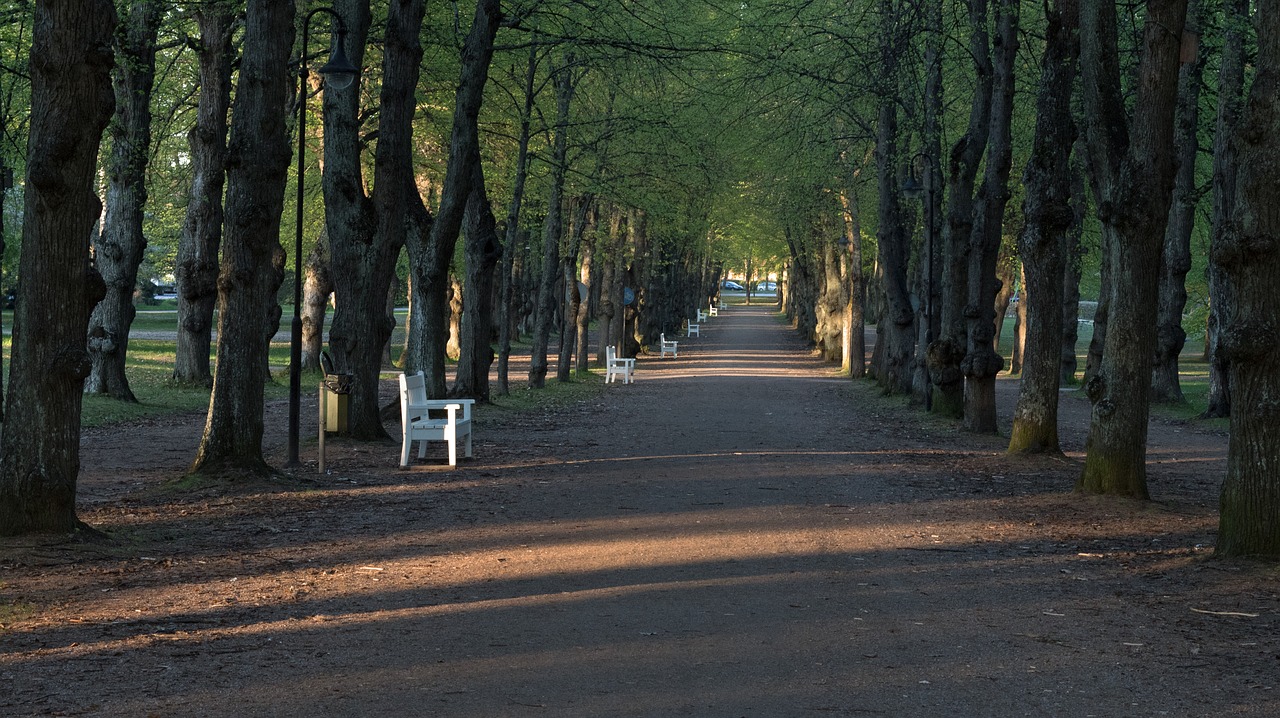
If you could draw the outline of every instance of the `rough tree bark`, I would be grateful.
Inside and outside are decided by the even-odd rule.
[[[342,269],[329,272],[334,294],[334,313],[328,339],[336,370],[352,375],[348,399],[348,434],[362,440],[378,440],[387,436],[380,417],[379,378],[395,319],[386,310],[387,297],[395,280],[395,264],[409,237],[430,228],[430,219],[416,186],[412,164],[412,127],[422,51],[419,39],[426,5],[422,0],[398,0],[387,7],[378,118],[378,139],[373,159],[373,192],[366,195],[361,150],[360,84],[324,92],[326,231],[330,266]],[[366,39],[371,22],[369,0],[346,0],[336,6],[348,24],[348,53],[356,67],[363,68]]]
[[[564,243],[559,269],[564,290],[564,304],[561,311],[564,319],[561,325],[557,371],[557,382],[571,382],[577,335],[578,317],[582,307],[582,298],[578,288],[578,264],[582,243],[592,211],[594,199],[590,194],[571,199],[569,203],[573,208],[568,235]],[[585,372],[585,365],[579,365],[578,369]]]
[[[463,221],[475,173],[465,159],[479,154],[472,146],[479,144],[478,117],[494,49],[494,40],[502,18],[499,0],[481,0],[477,3],[471,28],[462,48],[460,79],[456,94],[447,168],[436,215],[431,223],[429,237],[425,247],[410,241],[413,303],[420,305],[422,322],[412,325],[414,335],[406,361],[407,371],[425,371],[429,396],[437,399],[446,395],[446,345],[449,327],[449,267]]]
[[[1064,264],[1064,284],[1061,310],[1063,319],[1061,344],[1060,373],[1060,384],[1067,385],[1075,383],[1078,364],[1076,348],[1078,339],[1080,312],[1080,285],[1084,250],[1082,244],[1083,228],[1088,206],[1083,170],[1085,147],[1082,135],[1077,132],[1077,139],[1072,149],[1069,171],[1071,178],[1069,202],[1072,214],[1072,224],[1062,237],[1061,252]]]
[[[1009,198],[1008,179],[1012,163],[1011,128],[1020,4],[1015,0],[995,0],[997,34],[993,44],[993,88],[990,118],[991,126],[983,182],[976,202],[968,272],[968,301],[964,311],[967,321],[967,350],[960,367],[964,377],[964,426],[972,432],[997,433],[995,394],[996,376],[1003,367],[1003,359],[994,349],[996,312],[994,304],[1001,285],[996,272],[1003,232],[1004,209]]]
[[[102,206],[93,191],[97,157],[103,132],[115,106],[111,85],[112,31],[117,23],[114,5],[106,0],[41,0],[35,4],[34,32],[30,54],[31,120],[28,138],[20,271],[22,277],[14,314],[9,390],[5,398],[5,429],[0,440],[0,535],[72,531],[83,527],[75,514],[75,496],[79,467],[80,425],[83,383],[90,366],[84,340],[89,314],[106,290],[89,260],[89,241]]]
[[[488,403],[490,396],[489,373],[494,357],[492,343],[494,315],[493,304],[495,270],[502,255],[502,249],[496,232],[496,222],[488,196],[477,145],[477,154],[469,159],[476,175],[473,179],[471,192],[464,217],[465,245],[464,305],[460,341],[460,355],[450,396],[476,399]]]
[[[328,232],[322,229],[322,235],[307,254],[303,269],[302,306],[300,312],[302,323],[301,352],[301,368],[303,372],[313,372],[321,369],[320,356],[324,349],[324,328],[329,305],[329,299],[334,290],[333,276],[330,269],[331,265]]]
[[[151,148],[151,98],[155,75],[156,39],[161,17],[161,3],[156,0],[134,0],[128,3],[116,32],[116,65],[112,76],[116,96],[115,115],[111,124],[112,144],[107,170],[106,210],[101,233],[94,242],[94,261],[106,287],[106,295],[90,316],[87,343],[92,364],[84,389],[86,393],[105,395],[125,402],[136,402],[125,371],[130,327],[136,314],[133,298],[137,284],[138,271],[147,243],[142,227],[147,198],[146,174]]]
[[[548,349],[557,308],[555,289],[560,273],[560,244],[563,231],[563,191],[566,174],[568,118],[574,90],[573,59],[571,54],[553,71],[557,102],[557,113],[551,157],[552,174],[544,227],[542,269],[538,286],[528,385],[532,388],[543,388],[548,370]]]
[[[914,343],[914,312],[907,283],[908,246],[902,221],[899,198],[897,128],[898,89],[896,80],[897,28],[898,19],[891,1],[882,0],[880,4],[882,78],[877,84],[878,117],[875,148],[879,201],[878,259],[885,273],[881,288],[886,302],[886,311],[876,329],[884,346],[878,380],[884,390],[889,394],[910,393],[912,379],[910,366]]]
[[[1078,26],[1078,6],[1076,0],[1059,0],[1047,5],[1047,38],[1037,102],[1036,127],[1032,149],[1023,177],[1026,194],[1023,208],[1026,224],[1018,245],[1025,273],[1024,303],[1027,307],[1027,336],[1019,391],[1008,450],[1012,453],[1060,453],[1057,421],[1062,343],[1064,259],[1061,249],[1074,221],[1071,204],[1072,176],[1070,157],[1077,133],[1071,112],[1071,89],[1075,80],[1079,49]]]
[[[218,296],[219,251],[222,235],[228,117],[231,90],[233,17],[229,5],[222,0],[205,0],[195,14],[201,37],[193,43],[199,59],[200,86],[196,122],[188,137],[192,160],[192,184],[177,255],[175,271],[178,296],[178,319],[177,342],[173,381],[182,384],[208,386],[212,384],[210,353],[214,312]]]
[[[849,253],[845,273],[847,307],[845,325],[846,337],[843,369],[848,372],[851,378],[860,378],[866,375],[865,350],[865,322],[862,298],[864,293],[864,286],[862,274],[862,258],[861,231],[856,192],[843,189],[840,194]]]
[[[922,134],[921,141],[927,167],[922,175],[927,184],[923,198],[924,237],[933,239],[922,244],[919,266],[922,277],[922,294],[917,309],[917,341],[913,363],[913,398],[932,410],[933,380],[929,366],[929,347],[939,336],[938,266],[941,253],[941,221],[943,217],[943,181],[939,171],[942,147],[942,121],[944,114],[944,84],[943,77],[944,37],[942,2],[923,3],[925,29],[924,67],[925,75]]]
[[[1216,553],[1225,556],[1257,555],[1280,559],[1280,447],[1280,286],[1275,279],[1280,275],[1280,9],[1275,2],[1261,4],[1256,13],[1258,69],[1235,135],[1238,160],[1234,217],[1220,244],[1214,247],[1211,260],[1229,277],[1235,301],[1226,311],[1227,323],[1222,332],[1220,350],[1228,356],[1233,403],[1227,472],[1221,493],[1219,538]]]
[[[191,469],[192,473],[221,474],[236,480],[272,472],[262,456],[263,416],[263,392],[269,377],[266,367],[270,338],[280,319],[277,291],[283,279],[285,254],[279,240],[285,187],[291,151],[286,124],[286,103],[290,95],[289,58],[294,19],[292,3],[250,3],[246,14],[243,57],[230,129],[224,246],[219,281],[217,361],[213,389],[205,430]]]
[[[1125,116],[1117,48],[1116,5],[1102,0],[1081,1],[1081,70],[1084,93],[1084,122],[1105,247],[1110,256],[1113,288],[1113,300],[1099,372],[1085,386],[1093,405],[1085,466],[1077,487],[1082,492],[1148,498],[1145,463],[1151,364],[1155,346],[1155,317],[1160,256],[1171,199],[1175,167],[1172,146],[1180,52],[1187,0],[1148,0],[1134,108],[1142,108],[1130,119]]]
[[[1198,133],[1200,93],[1207,53],[1198,53],[1197,60],[1182,63],[1178,80],[1178,102],[1175,119],[1174,149],[1178,164],[1173,195],[1161,258],[1158,294],[1156,347],[1151,382],[1151,401],[1162,403],[1182,403],[1184,399],[1179,380],[1179,356],[1185,344],[1186,334],[1182,326],[1183,313],[1187,302],[1186,277],[1192,266],[1191,241],[1200,191],[1196,180],[1196,161],[1200,149]],[[1189,0],[1187,14],[1187,34],[1198,37],[1202,26],[1201,0]]]
[[[961,366],[967,347],[967,324],[964,311],[967,305],[969,250],[974,224],[974,189],[979,168],[989,138],[993,70],[991,63],[987,25],[989,0],[969,0],[970,35],[969,52],[974,64],[974,86],[967,131],[951,148],[946,188],[947,210],[942,230],[939,307],[939,337],[929,349],[929,370],[935,388],[933,412],[953,418],[962,418],[964,410],[964,378]]]
[[[510,394],[509,365],[514,325],[515,305],[513,297],[515,286],[515,260],[518,253],[521,239],[520,219],[528,171],[528,161],[532,114],[535,97],[535,80],[538,63],[538,44],[534,41],[530,46],[524,79],[524,102],[520,119],[516,168],[507,213],[499,289],[498,319],[499,323],[498,349],[499,353],[497,375],[499,396]]]
[[[1211,248],[1220,245],[1232,221],[1236,194],[1237,150],[1232,140],[1242,109],[1246,53],[1246,37],[1249,33],[1249,0],[1227,0],[1224,4],[1223,46],[1218,83],[1218,101],[1213,156],[1213,212],[1211,226]],[[1228,279],[1217,265],[1210,262],[1209,275],[1210,311],[1206,337],[1210,362],[1209,389],[1205,418],[1219,418],[1231,415],[1231,395],[1228,378],[1229,362],[1224,352],[1218,351],[1221,329],[1225,323],[1224,311],[1233,304]]]

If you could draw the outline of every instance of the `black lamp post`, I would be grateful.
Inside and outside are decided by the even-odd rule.
[[[308,12],[303,22],[298,91],[296,228],[294,266],[294,308],[291,329],[288,466],[293,467],[299,466],[301,343],[302,322],[300,312],[302,278],[301,261],[303,230],[305,174],[304,162],[306,115],[306,82],[308,75],[307,59],[310,21],[320,12],[331,16],[334,27],[331,54],[327,63],[317,70],[324,76],[327,87],[338,90],[351,86],[359,70],[348,60],[343,48],[346,30],[342,19],[333,8],[321,7]]]
[[[924,152],[918,152],[911,160],[907,177],[902,186],[903,195],[911,199],[923,199],[925,223],[925,258],[923,267],[925,275],[925,312],[926,324],[925,339],[926,349],[933,342],[934,312],[934,244],[935,222],[934,216],[935,198],[935,182],[940,173],[935,173],[936,163],[932,156]],[[926,411],[932,411],[932,382],[926,366],[926,379],[927,383],[924,401]],[[915,165],[918,160],[923,160],[923,182],[917,180],[915,174]]]

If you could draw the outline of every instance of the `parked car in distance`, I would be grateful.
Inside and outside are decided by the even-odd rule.
[[[729,291],[745,291],[745,287],[736,281],[730,280],[722,280],[721,289]]]
[[[758,292],[764,292],[771,293],[776,291],[777,286],[776,282],[770,281],[761,281],[756,284],[755,291]]]

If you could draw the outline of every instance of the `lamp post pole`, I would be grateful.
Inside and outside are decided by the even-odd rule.
[[[302,321],[300,312],[302,281],[301,261],[304,219],[305,168],[304,164],[307,97],[306,84],[308,73],[307,59],[310,21],[321,12],[331,16],[334,29],[330,60],[318,70],[324,77],[328,88],[342,89],[350,85],[358,71],[347,58],[343,49],[346,29],[341,17],[332,7],[322,7],[311,10],[303,20],[298,89],[296,226],[294,256],[294,291],[293,314],[291,325],[288,448],[287,467],[299,467],[301,352]]]

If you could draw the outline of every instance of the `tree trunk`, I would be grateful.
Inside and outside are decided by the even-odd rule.
[[[445,348],[446,357],[455,362],[459,359],[461,351],[461,326],[464,300],[462,282],[455,274],[450,273],[447,296],[448,314],[448,337]]]
[[[552,174],[544,229],[543,264],[538,288],[528,385],[532,388],[544,388],[548,367],[548,349],[557,306],[555,289],[560,272],[560,244],[563,231],[563,194],[567,157],[567,139],[569,111],[574,91],[573,60],[571,54],[553,71],[557,102],[557,112],[551,160]]]
[[[1099,291],[1091,322],[1092,333],[1086,354],[1083,381],[1087,385],[1098,373],[1101,366],[1109,316],[1113,301],[1114,282],[1112,276],[1112,256],[1109,245],[1110,239],[1104,232],[1099,238],[1099,270],[1100,274]]]
[[[977,199],[969,258],[967,320],[967,352],[960,366],[964,377],[964,425],[970,432],[997,433],[995,394],[996,376],[1003,367],[1003,359],[994,349],[996,313],[994,303],[1001,284],[995,275],[1003,233],[1003,214],[1009,197],[1008,180],[1012,162],[1011,127],[1020,3],[1015,0],[995,0],[997,36],[993,44],[994,66],[990,137],[982,185]]]
[[[1106,249],[1111,257],[1112,286],[1125,288],[1123,292],[1114,291],[1101,364],[1086,388],[1093,405],[1084,471],[1077,486],[1080,491],[1148,498],[1145,464],[1151,364],[1155,346],[1155,321],[1160,256],[1173,188],[1174,159],[1168,148],[1172,146],[1181,42],[1187,0],[1149,0],[1137,84],[1132,126],[1125,116],[1117,49],[1116,5],[1100,0],[1084,0],[1081,4],[1081,66],[1085,103],[1085,128]]]
[[[1216,553],[1225,556],[1254,555],[1280,559],[1280,457],[1280,321],[1280,221],[1280,18],[1275,3],[1266,3],[1256,12],[1258,70],[1235,134],[1238,157],[1234,219],[1211,258],[1228,276],[1236,302],[1226,310],[1227,324],[1222,333],[1220,350],[1227,355],[1230,365],[1230,384],[1235,407],[1232,413],[1227,472],[1221,493],[1219,538]]]
[[[1248,0],[1228,0],[1224,5],[1224,37],[1218,84],[1218,100],[1213,157],[1213,213],[1211,227],[1211,250],[1221,244],[1233,220],[1236,192],[1237,152],[1232,140],[1242,110],[1249,6]],[[1234,304],[1228,279],[1216,263],[1211,262],[1208,271],[1210,306],[1206,335],[1209,357],[1209,390],[1204,418],[1218,418],[1230,416],[1232,403],[1228,377],[1229,363],[1226,353],[1219,351],[1221,331],[1226,322],[1225,311]]]
[[[1025,267],[1020,261],[1018,289],[1014,296],[1014,317],[1013,340],[1010,363],[1010,375],[1021,375],[1024,366],[1028,323],[1028,288]],[[997,345],[999,339],[997,335]]]
[[[846,336],[843,369],[853,378],[860,378],[866,375],[865,354],[865,322],[862,301],[863,292],[861,231],[856,192],[843,189],[840,194],[849,252],[846,271],[846,315],[845,326]]]
[[[875,152],[879,198],[878,259],[884,270],[883,292],[886,303],[886,313],[878,326],[884,347],[881,374],[878,379],[884,390],[889,394],[910,393],[912,379],[910,366],[914,345],[914,314],[907,282],[908,247],[902,222],[899,199],[897,131],[897,105],[900,101],[896,80],[897,28],[898,20],[891,1],[881,0],[880,7],[882,28],[880,54],[884,77],[877,85],[878,116]]]
[[[1196,177],[1196,160],[1199,153],[1199,99],[1207,53],[1198,53],[1197,61],[1184,63],[1179,72],[1174,144],[1178,164],[1172,203],[1165,235],[1159,276],[1156,347],[1151,382],[1151,401],[1162,403],[1183,403],[1184,399],[1179,380],[1179,356],[1185,344],[1186,334],[1182,326],[1182,319],[1187,300],[1186,277],[1192,266],[1191,240],[1199,194]],[[1187,14],[1187,33],[1199,37],[1202,24],[1200,0],[1189,0]]]
[[[125,373],[130,326],[135,316],[134,298],[139,267],[147,244],[142,225],[147,198],[146,174],[151,148],[151,116],[150,103],[155,76],[156,39],[161,16],[161,4],[155,0],[132,0],[116,34],[116,66],[112,76],[116,99],[112,131],[111,154],[107,169],[108,179],[105,215],[101,233],[94,245],[94,261],[107,289],[106,295],[94,310],[89,320],[88,345],[92,366],[84,392],[105,395],[125,402],[137,402]]]
[[[583,238],[594,199],[589,195],[571,200],[570,205],[574,208],[568,236],[560,262],[561,279],[564,289],[563,321],[561,327],[557,368],[557,382],[571,382],[574,355],[577,341],[577,325],[583,299],[578,287],[578,259]],[[585,366],[579,365],[579,371],[585,371]]]
[[[1027,336],[1018,397],[1008,449],[1010,453],[1060,453],[1058,415],[1063,313],[1064,256],[1061,250],[1075,220],[1071,206],[1072,174],[1070,158],[1077,131],[1071,113],[1071,89],[1075,81],[1079,50],[1077,0],[1058,0],[1047,8],[1047,40],[1037,101],[1036,126],[1031,154],[1024,172],[1025,197],[1023,211],[1026,223],[1018,245],[1025,275],[1022,305],[1026,307]]]
[[[593,279],[596,237],[596,232],[588,232],[581,238],[579,282],[588,287],[587,296],[581,301],[576,317],[576,339],[577,355],[576,364],[580,373],[586,373],[589,366],[589,325],[591,317],[591,292],[595,289]],[[598,208],[594,200],[587,216],[587,224],[594,227],[598,218]]]
[[[975,81],[967,131],[951,148],[946,193],[948,204],[946,221],[943,226],[940,272],[939,338],[929,350],[930,375],[935,388],[933,411],[942,415],[959,419],[964,414],[964,376],[961,365],[967,348],[967,322],[964,314],[968,301],[968,275],[970,241],[974,225],[974,189],[976,178],[989,138],[993,71],[991,63],[987,26],[988,0],[969,0],[970,36],[969,51],[974,64]]]
[[[1063,234],[1061,250],[1064,264],[1064,287],[1061,311],[1063,319],[1061,344],[1060,375],[1061,385],[1075,384],[1078,364],[1076,348],[1078,338],[1080,314],[1080,284],[1084,251],[1081,240],[1088,205],[1082,167],[1085,150],[1083,136],[1076,132],[1077,139],[1071,153],[1069,203],[1072,215],[1072,223],[1067,232]]]
[[[473,398],[481,402],[488,402],[490,397],[489,374],[494,358],[492,343],[493,333],[493,301],[495,270],[503,252],[496,233],[496,223],[487,193],[480,157],[477,153],[469,160],[476,174],[464,219],[466,242],[465,246],[466,258],[463,293],[465,298],[461,328],[460,354],[453,387],[450,392],[451,397]]]
[[[294,24],[292,3],[249,3],[244,28],[244,52],[232,118],[229,146],[225,237],[219,284],[219,319],[215,379],[205,430],[191,472],[241,478],[271,472],[262,454],[263,420],[263,392],[268,379],[266,364],[271,336],[280,319],[277,291],[283,280],[285,255],[279,240],[285,187],[291,152],[286,125],[286,102],[289,97],[289,54]]]
[[[303,372],[315,372],[321,369],[320,357],[324,347],[324,330],[329,301],[334,289],[329,256],[329,241],[327,236],[322,236],[313,246],[304,263],[304,281],[301,312],[302,322],[301,347],[302,351],[301,366]]]
[[[196,14],[200,35],[198,46],[200,84],[196,123],[188,135],[192,159],[192,183],[178,250],[175,270],[178,299],[178,321],[176,353],[173,379],[177,384],[212,386],[210,355],[214,311],[218,296],[219,251],[222,235],[228,113],[230,102],[232,64],[234,53],[232,43],[233,15],[223,0],[204,0]]]
[[[498,314],[499,332],[498,393],[503,396],[510,394],[509,365],[515,314],[513,294],[514,286],[515,259],[519,249],[521,239],[520,224],[523,200],[528,172],[528,162],[531,122],[535,93],[534,83],[538,64],[538,45],[535,41],[530,46],[524,82],[524,105],[520,120],[516,168],[506,220],[505,237],[500,277]]]
[[[409,358],[421,364],[407,366],[408,371],[425,370],[429,397],[438,398],[446,395],[446,365],[450,315],[448,301],[449,269],[476,174],[466,160],[479,154],[478,116],[494,51],[493,42],[502,19],[499,0],[481,0],[477,3],[471,29],[462,48],[460,80],[456,94],[448,162],[437,214],[431,224],[429,239],[418,261],[410,261],[414,272],[414,301],[422,303],[422,326],[413,327],[419,335],[416,351]]]
[[[30,54],[31,120],[28,138],[19,285],[13,324],[10,378],[0,450],[0,535],[71,531],[82,527],[74,512],[78,472],[83,381],[91,368],[84,341],[89,314],[106,290],[89,261],[89,243],[102,206],[93,191],[96,163],[103,131],[113,112],[111,34],[117,23],[114,5],[104,0],[41,0],[35,4],[34,32]]]

